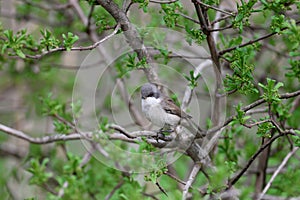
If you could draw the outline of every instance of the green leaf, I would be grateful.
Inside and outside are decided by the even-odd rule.
[[[265,137],[270,138],[271,136],[271,129],[275,128],[275,127],[271,122],[268,122],[264,123],[258,125],[257,135],[261,137]],[[260,119],[263,120],[265,119]]]
[[[19,49],[17,49],[16,52],[16,54],[20,57],[24,59],[26,58],[26,55]]]
[[[184,74],[182,75],[189,81],[189,85],[191,89],[195,89],[193,88],[197,87],[198,83],[197,81],[201,75],[199,74],[196,76],[194,76],[194,71],[191,70],[189,74],[191,75],[189,76],[188,76]]]
[[[268,84],[264,85],[260,83],[258,85],[264,90],[264,94],[262,96],[266,101],[267,102],[271,104],[272,103],[277,103],[281,102],[281,99],[279,97],[278,89],[284,85],[284,84],[280,82],[276,83],[276,81],[269,78],[267,78],[267,83]]]
[[[62,33],[63,40],[64,38],[63,42],[64,46],[67,50],[68,51],[70,51],[73,45],[77,40],[78,42],[79,37],[70,32],[68,32],[67,35],[63,34]]]
[[[29,172],[33,174],[33,175],[30,180],[30,183],[33,184],[41,185],[47,181],[47,180],[53,176],[53,174],[49,172],[46,172],[46,166],[50,160],[47,158],[43,159],[41,163],[37,159],[33,158],[35,159],[31,159],[30,163],[30,167],[28,170]]]

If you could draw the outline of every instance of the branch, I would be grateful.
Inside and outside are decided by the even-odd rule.
[[[95,6],[94,3],[91,7],[88,17],[87,28],[87,32],[90,32],[91,31],[91,27],[92,15],[94,11]]]
[[[163,173],[173,179],[179,183],[183,185],[186,185],[186,182],[183,181],[178,178],[169,172],[167,171]]]
[[[108,195],[106,195],[105,200],[109,200],[118,189],[121,188],[124,183],[124,180],[123,179],[118,182],[118,183]]]
[[[249,124],[241,124],[244,126],[248,128],[253,128],[251,127],[256,126],[267,122],[271,122],[271,119],[264,119],[266,120],[259,121]]]
[[[164,188],[163,189],[157,180],[156,179],[156,183],[155,183],[157,187],[158,187],[160,191],[168,197],[167,193]]]
[[[216,85],[214,93],[215,100],[213,106],[212,116],[212,120],[214,125],[219,125],[220,123],[220,116],[221,112],[220,107],[221,109],[221,103],[220,99],[217,95],[219,90],[220,90],[222,85],[221,68],[218,52],[215,41],[214,36],[209,30],[210,25],[206,11],[203,9],[203,5],[199,4],[198,0],[190,0],[193,2],[198,18],[200,22],[203,33],[207,36],[206,38],[209,48],[212,60],[214,64],[213,67],[216,80]]]
[[[181,180],[169,172],[164,172],[164,174],[168,176],[177,182],[183,185],[184,187],[187,183]],[[200,188],[195,188],[192,186],[190,186],[191,189],[196,190],[203,195],[207,194],[207,192]]]
[[[264,108],[261,108],[250,110],[245,114],[250,115],[252,115],[261,113],[265,113],[268,112],[268,108],[266,107],[262,107]]]
[[[1,157],[8,156],[14,156],[16,158],[20,159],[24,158],[27,154],[28,153],[28,149],[23,147],[23,146],[15,144],[8,142],[4,142],[0,144],[0,155]]]
[[[143,195],[147,197],[149,197],[155,200],[160,200],[156,197],[154,196],[156,195],[145,193],[146,192],[142,192],[142,196]]]
[[[136,124],[144,128],[146,125],[147,124],[143,117],[137,108],[132,101],[129,94],[128,93],[126,85],[125,87],[125,82],[123,78],[117,78],[116,83],[117,86],[122,98],[127,106],[130,112],[131,113]]]
[[[201,5],[207,8],[209,8],[217,11],[231,16],[235,16],[235,14],[230,12],[228,12],[224,10],[217,8],[217,7],[206,4],[198,0],[195,0],[197,4]]]
[[[266,143],[262,146],[260,148],[249,160],[243,169],[233,178],[229,180],[227,186],[226,190],[231,188],[242,176],[245,173],[252,163],[257,157],[260,153],[270,145],[277,139],[280,137],[285,136],[282,134],[277,134],[279,135],[275,136],[272,138]]]
[[[56,5],[49,7],[51,6],[47,6],[43,5],[46,3],[38,4],[28,0],[17,0],[23,2],[24,2],[24,3],[29,5],[33,7],[35,7],[48,11],[59,10],[63,10],[67,9],[71,7],[71,4],[69,3],[60,5]]]
[[[66,135],[64,134],[59,134],[50,136],[46,136],[38,138],[35,138],[28,135],[23,132],[6,126],[2,124],[0,124],[0,131],[2,131],[8,134],[19,138],[34,144],[45,144],[60,141],[76,140],[83,139],[92,139],[93,134],[91,132],[89,133],[74,133]]]
[[[209,29],[210,32],[214,32],[221,31],[232,28],[234,26],[231,24],[224,27],[220,28]]]
[[[196,20],[191,17],[180,12],[177,13],[184,18],[189,20],[197,24],[200,24],[200,22]]]
[[[288,153],[282,162],[278,167],[276,171],[274,173],[265,187],[259,197],[258,200],[261,200],[265,194],[271,186],[272,183],[276,177],[286,164],[290,158],[299,148],[300,147],[295,147],[292,151]]]
[[[116,34],[120,26],[118,24],[117,26],[113,32],[97,42],[89,46],[81,47],[73,47],[69,50],[72,51],[81,51],[92,50],[99,46],[102,43],[110,38]],[[58,48],[52,49],[48,51],[46,51],[40,54],[32,55],[26,55],[26,58],[37,59],[39,59],[49,54],[51,54],[57,52],[63,51],[67,51],[68,50],[64,47],[60,47]]]
[[[181,109],[184,111],[186,111],[187,108],[190,103],[192,97],[193,89],[192,91],[191,87],[187,86],[185,90],[184,96],[182,100]],[[209,59],[206,60],[199,65],[194,71],[194,72],[193,76],[195,77],[199,75],[200,73],[206,66],[211,65],[212,65],[212,61]]]
[[[137,54],[139,59],[140,60],[141,60],[145,59],[148,64],[153,64],[152,58],[143,43],[140,37],[139,36],[137,29],[133,26],[123,10],[119,8],[119,7],[114,1],[108,0],[97,0],[98,4],[102,6],[115,20],[117,22],[121,25],[121,28],[123,32],[128,43]],[[148,81],[154,83],[160,83],[158,76],[156,72],[153,68],[152,66],[149,66],[145,68],[142,68],[147,77]]]
[[[291,113],[295,111],[300,105],[300,96],[298,96],[294,101],[292,104],[292,106],[289,111]]]
[[[233,47],[223,50],[219,52],[219,56],[221,56],[228,52],[235,50],[239,48],[241,48],[255,43],[259,41],[263,40],[272,36],[278,33],[276,32],[272,32],[274,33],[270,33],[254,40],[251,40],[243,44]]]
[[[228,125],[236,116],[237,115],[233,115],[229,117],[222,125],[216,126],[208,130],[207,130],[206,134],[210,134],[214,133],[219,130]],[[256,101],[241,109],[245,112],[246,112],[266,102],[264,99],[260,99]],[[295,97],[299,95],[300,95],[300,90],[297,90],[297,91],[289,93],[287,93],[279,95],[279,98],[282,99],[286,99]],[[202,136],[203,135],[197,134],[196,138],[201,138]],[[290,133],[292,133],[290,129],[289,132]],[[287,133],[287,131],[286,131],[282,133]],[[249,114],[252,114],[250,111]]]
[[[129,132],[127,132],[127,130],[120,126],[113,124],[112,123],[109,127],[112,129],[116,130],[123,134],[127,137],[131,139],[135,138],[135,136],[131,136]]]
[[[125,129],[122,127],[118,125],[114,124],[110,124],[109,127],[110,128],[115,130],[126,136],[127,138],[132,139],[140,137],[157,137],[157,132],[144,130],[142,131],[136,131],[130,132]],[[174,138],[173,137],[169,135],[165,135],[164,138],[165,141],[170,141]]]
[[[62,189],[61,187],[57,195],[58,198],[62,198],[64,195],[66,187],[67,189],[69,184],[68,181],[65,181],[63,184]]]
[[[0,124],[0,131],[29,142],[36,144],[44,144],[56,142],[61,141],[78,140],[82,139],[92,141],[95,135],[91,132],[84,132],[72,133],[67,135],[65,134],[59,134],[48,136],[40,137],[38,138],[32,137],[23,132],[9,127],[2,124]],[[174,137],[170,135],[157,138],[157,133],[152,131],[135,131],[130,133],[123,128],[117,125],[110,125],[110,128],[118,131],[122,134],[114,133],[108,135],[108,139],[113,140],[120,140],[131,143],[138,143],[140,137],[147,137],[146,141],[151,144],[157,147],[162,148],[167,144],[167,142],[173,141]],[[109,155],[105,152],[103,152],[96,144],[96,149],[105,156]]]
[[[265,39],[277,34],[277,32],[272,32],[274,33],[270,33],[263,36],[254,40],[251,40],[243,44],[239,45],[238,46],[229,48],[219,52],[219,56],[221,56],[228,52],[235,50],[239,48],[241,48],[252,44]],[[286,28],[282,28],[281,31],[288,29]],[[296,24],[299,24],[300,22],[300,21],[297,21]]]
[[[165,4],[169,4],[177,2],[179,0],[166,0],[168,1],[160,0],[150,0],[148,1],[152,3]]]
[[[88,24],[88,19],[85,15],[79,4],[78,0],[69,0],[69,2],[72,6],[76,12],[80,19],[86,27]]]
[[[185,186],[183,190],[183,193],[182,200],[184,200],[188,199],[188,191],[195,179],[201,168],[201,164],[199,163],[195,163],[191,172],[189,176],[188,181],[187,181]]]
[[[227,19],[233,16],[229,15],[227,15],[219,18],[218,18],[211,22],[212,25],[214,25],[214,24]],[[237,14],[233,12],[234,16],[235,15]]]

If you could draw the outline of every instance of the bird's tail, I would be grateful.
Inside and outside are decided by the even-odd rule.
[[[180,125],[181,125],[187,129],[193,134],[198,137],[199,135],[203,137],[204,137],[205,133],[206,132],[202,130],[192,119],[188,118],[187,118],[183,120],[181,120]]]

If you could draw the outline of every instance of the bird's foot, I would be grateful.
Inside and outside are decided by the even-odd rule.
[[[163,134],[164,136],[166,132],[167,134],[170,133],[174,132],[174,130],[172,129],[167,129],[161,128],[160,130],[159,128],[158,134]]]
[[[157,143],[159,139],[160,139],[164,140],[165,138],[166,132],[168,134],[174,132],[174,130],[172,129],[166,129],[162,128],[158,130],[157,133],[156,137]]]

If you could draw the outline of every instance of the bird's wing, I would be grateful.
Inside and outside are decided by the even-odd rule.
[[[191,116],[187,114],[183,111],[175,104],[173,100],[168,97],[163,97],[164,99],[162,102],[162,106],[164,110],[168,113],[176,115],[182,118],[192,118]]]

